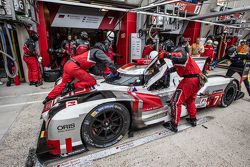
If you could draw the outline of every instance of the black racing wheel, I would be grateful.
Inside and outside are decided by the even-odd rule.
[[[235,81],[231,81],[233,82],[230,82],[227,86],[224,91],[224,95],[222,96],[221,105],[222,107],[226,107],[230,105],[234,100],[237,94],[238,85],[237,84]]]
[[[92,110],[85,118],[82,124],[81,131],[81,136],[83,141],[88,144],[95,147],[102,148],[110,146],[116,143],[120,140],[121,140],[128,130],[130,125],[130,114],[127,108],[123,105],[119,103],[107,103],[102,105],[101,105]]]

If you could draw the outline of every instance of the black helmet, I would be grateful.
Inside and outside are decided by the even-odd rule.
[[[234,57],[234,53],[236,53],[236,47],[232,45],[233,46],[228,47],[227,49],[227,53],[229,57]]]
[[[173,52],[175,48],[175,46],[172,40],[167,40],[163,43],[162,48],[162,49],[168,51],[169,52]]]
[[[186,42],[184,37],[182,35],[179,39],[179,45],[184,45]]]
[[[210,40],[214,41],[215,39],[216,38],[212,35],[209,35],[206,40],[206,41]]]
[[[31,37],[32,40],[37,41],[38,41],[39,36],[38,35],[36,32],[33,32],[30,37]]]
[[[102,43],[101,42],[97,42],[94,46],[94,47],[99,49],[103,51],[103,52],[107,52],[108,50],[106,46]]]
[[[88,33],[86,31],[82,31],[80,34],[81,39],[88,39]]]

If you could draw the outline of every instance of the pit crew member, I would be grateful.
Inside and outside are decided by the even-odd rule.
[[[196,95],[200,88],[199,83],[199,75],[202,73],[200,69],[196,63],[183,47],[178,47],[174,50],[174,43],[169,40],[164,43],[163,47],[164,51],[163,51],[159,54],[159,58],[162,58],[167,57],[171,59],[174,66],[173,67],[169,69],[167,73],[176,71],[177,72],[179,76],[184,78],[179,84],[172,98],[170,103],[171,105],[171,114],[172,118],[170,122],[165,123],[164,126],[172,131],[177,132],[178,130],[178,124],[180,120],[181,111],[182,107],[182,104],[186,103],[187,110],[190,117],[188,121],[192,126],[196,126],[196,112],[197,112],[195,104]]]
[[[208,40],[206,43],[206,45],[204,47],[204,51],[201,55],[201,57],[203,57],[207,58],[206,62],[205,67],[206,70],[210,70],[210,66],[213,62],[214,56],[214,49],[212,43],[213,45],[213,41],[212,40]]]
[[[113,61],[114,61],[114,59],[115,53],[113,48],[114,36],[115,38],[114,33],[115,32],[109,31],[107,33],[106,41],[105,39],[104,43],[107,49],[107,51],[105,52],[108,57]]]
[[[109,67],[112,73],[107,77],[110,78],[114,78],[119,75],[118,74],[117,70],[113,63],[112,62],[106,55],[103,51],[105,47],[104,44],[100,43],[96,43],[94,48],[89,50],[88,52],[83,52],[85,53],[69,58],[71,59],[65,63],[62,79],[62,82],[58,85],[54,87],[54,88],[48,95],[43,102],[43,104],[55,98],[59,95],[66,89],[66,92],[77,89],[85,89],[83,88],[90,90],[96,83],[96,82],[95,78],[88,73],[87,70],[94,66],[100,66],[100,65],[104,66]],[[71,83],[74,79],[75,79],[79,80],[77,81],[79,82]]]
[[[239,43],[241,44],[237,47],[237,53],[240,54],[247,54],[249,52],[249,48],[247,44],[246,46],[246,42],[247,41],[243,40]]]
[[[73,56],[75,55],[75,42],[76,41],[72,40],[72,35],[69,34],[67,37],[67,40],[64,40],[61,45],[62,50],[63,48],[64,56],[62,58],[61,63],[60,63],[62,67],[63,67],[66,62],[70,59],[70,55]]]
[[[90,46],[90,44],[88,34],[86,31],[82,31],[80,34],[80,39],[77,39],[76,42],[76,54],[74,55],[79,55],[89,50]]]
[[[204,47],[202,43],[201,44],[201,39],[199,38],[197,38],[196,43],[193,43],[191,47],[191,53],[192,57],[200,57],[200,56],[204,51]]]
[[[37,33],[33,31],[32,30],[30,37],[31,38],[28,38],[23,47],[24,54],[23,59],[27,66],[28,70],[28,77],[30,84],[31,85],[35,85],[36,87],[41,85],[43,83],[41,82],[40,81],[41,77],[39,69],[39,64],[37,63],[42,61],[42,56],[41,58],[38,54],[38,52],[36,49],[36,42],[37,42],[39,37]]]
[[[249,95],[250,97],[250,78],[248,77],[246,78],[244,77],[244,73],[247,73],[248,69],[249,71],[250,54],[248,54],[245,52],[236,52],[237,50],[235,46],[232,46],[227,49],[227,53],[228,57],[231,62],[231,63],[226,74],[226,76],[231,77],[235,74],[233,73],[238,73],[241,77],[241,82],[243,81],[245,85]],[[249,76],[249,74],[247,75]],[[243,49],[243,46],[242,47]]]
[[[185,39],[182,35],[179,40],[178,46],[181,47],[185,48],[186,52],[190,53],[191,47],[189,44],[189,42],[185,40]]]
[[[155,50],[155,45],[152,39],[148,39],[146,42],[146,44],[143,49],[142,56],[142,58],[148,58],[149,54],[154,50]]]
[[[115,36],[114,32],[110,31],[107,32],[106,40],[104,42],[105,48],[106,46],[106,51],[104,51],[107,56],[111,59],[114,64],[115,62],[117,57],[120,57],[120,55],[116,54],[113,48],[113,44],[114,42]],[[108,75],[109,74],[111,73],[110,69],[107,67],[104,72],[104,74]]]

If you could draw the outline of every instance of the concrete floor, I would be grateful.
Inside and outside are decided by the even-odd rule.
[[[12,167],[24,166],[27,155],[30,147],[34,147],[36,142],[37,137],[39,132],[41,121],[40,116],[43,106],[41,102],[46,96],[49,90],[53,87],[53,83],[47,83],[40,87],[30,86],[27,84],[22,84],[19,86],[15,86],[7,87],[4,85],[0,87],[0,163],[1,167]]]
[[[208,128],[206,129],[201,126],[189,129],[181,133],[158,140],[152,142],[109,157],[92,162],[89,166],[98,167],[114,166],[118,167],[143,166],[161,167],[162,166],[250,166],[250,98],[247,94],[243,99],[235,102],[228,108],[213,108],[207,109],[199,113],[198,116],[203,116],[207,115],[215,117],[214,119],[205,124]],[[35,146],[41,123],[40,114],[43,106],[41,102],[46,96],[48,91],[53,87],[53,83],[47,83],[38,88],[29,86],[25,84],[10,87],[0,86],[0,167],[11,167],[24,166],[27,155],[30,148]],[[129,139],[125,138],[119,144],[126,142],[130,140],[135,140],[141,137],[146,136],[163,129],[161,125],[136,132],[134,137]],[[226,71],[218,69],[212,73],[223,73]]]

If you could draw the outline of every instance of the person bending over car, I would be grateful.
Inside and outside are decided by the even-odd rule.
[[[177,132],[178,130],[178,124],[180,120],[181,111],[182,107],[183,104],[186,103],[187,110],[190,117],[190,118],[186,120],[193,126],[196,126],[196,112],[197,112],[195,104],[196,95],[200,88],[199,77],[200,76],[202,72],[196,63],[183,47],[178,47],[174,50],[174,45],[172,41],[169,40],[164,43],[163,47],[164,51],[160,52],[159,57],[160,59],[166,57],[171,59],[174,66],[167,71],[167,73],[173,72],[177,72],[179,76],[184,78],[179,84],[170,102],[171,110],[171,117],[172,117],[171,121],[164,124],[164,126],[172,131]]]
[[[89,89],[94,86],[96,82],[95,78],[88,73],[87,70],[94,66],[100,66],[102,65],[110,68],[112,73],[106,78],[113,78],[118,75],[117,69],[110,59],[109,59],[103,51],[105,48],[104,44],[100,43],[96,43],[94,48],[89,50],[89,51],[74,57],[72,57],[65,64],[62,78],[62,82],[56,86],[54,88],[48,95],[43,102],[43,104],[55,98],[61,94],[64,90],[64,89],[68,90],[81,89]],[[75,79],[79,80],[79,81],[72,84],[70,83]]]

